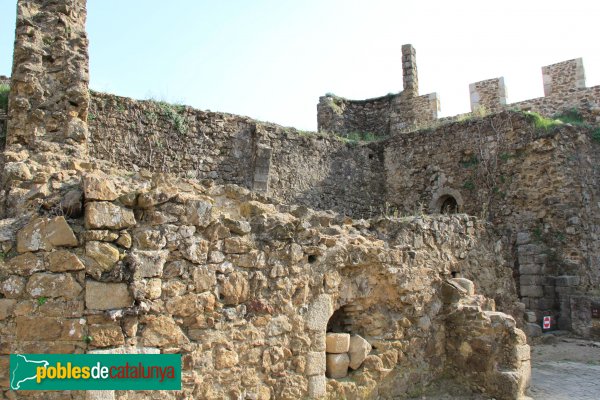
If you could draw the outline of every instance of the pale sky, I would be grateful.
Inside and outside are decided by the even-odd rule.
[[[315,130],[318,97],[328,92],[352,99],[375,97],[402,90],[401,45],[409,42],[417,49],[420,95],[436,91],[441,98],[442,117],[469,111],[469,83],[504,75],[510,103],[543,95],[541,66],[583,56],[588,86],[600,85],[600,2],[585,0],[556,1],[552,0],[455,1],[347,0],[169,0],[88,0],[88,29],[90,40],[91,88],[134,98],[153,98],[192,105],[197,108],[240,114],[301,129]],[[15,18],[15,0],[0,0],[0,75],[10,75]]]

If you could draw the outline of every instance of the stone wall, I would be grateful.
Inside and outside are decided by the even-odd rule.
[[[452,272],[476,268],[499,271],[494,285],[503,284],[507,308],[514,307],[516,296],[509,269],[503,269],[496,237],[473,217],[459,216],[362,221],[296,206],[275,206],[261,201],[258,195],[236,186],[208,186],[172,176],[114,171],[110,177],[99,171],[82,171],[80,190],[83,194],[83,216],[45,214],[23,222],[3,221],[4,231],[16,232],[1,242],[6,255],[0,274],[0,326],[3,354],[22,352],[156,352],[182,353],[183,357],[183,393],[160,393],[161,398],[179,398],[184,395],[208,399],[251,397],[262,399],[318,398],[326,393],[333,398],[402,397],[443,376],[456,376],[464,385],[485,390],[501,399],[514,399],[526,388],[528,359],[517,350],[525,345],[525,337],[511,317],[495,311],[495,302],[474,294],[472,282],[462,279],[443,285]],[[333,315],[344,315],[342,330],[365,338],[372,348],[345,380],[326,379],[325,336]],[[465,355],[463,362],[453,356],[455,343],[480,341],[482,336],[488,338],[492,347]],[[498,386],[498,376],[511,373],[516,377],[516,387]],[[476,375],[459,366],[461,362],[481,364]],[[117,392],[119,399],[140,398],[143,393]],[[481,291],[493,291],[488,282],[476,280]],[[28,398],[49,398],[47,393],[28,393]],[[77,392],[60,394],[61,398],[77,398]],[[5,374],[0,381],[5,390],[8,382]]]
[[[336,137],[300,131],[235,115],[201,111],[186,107],[147,101],[138,101],[106,94],[92,93],[89,121],[90,138],[89,147],[92,156],[128,168],[178,173],[183,176],[214,180],[218,183],[236,184],[262,192],[287,203],[301,204],[320,209],[330,209],[350,215],[366,217],[380,214],[383,189],[382,154],[381,149],[358,146]]]
[[[597,145],[591,138],[591,131],[580,128],[561,125],[549,130],[536,130],[530,117],[519,113],[505,112],[494,116],[446,125],[435,130],[423,131],[397,136],[383,143],[385,154],[387,200],[401,215],[422,212],[439,213],[448,201],[455,201],[459,211],[489,219],[513,248],[512,260],[519,283],[519,292],[525,305],[536,312],[538,319],[545,315],[560,316],[559,325],[566,329],[570,323],[570,294],[593,290],[600,281],[600,261],[597,256],[598,242],[598,192],[594,185],[598,178],[596,162]]]

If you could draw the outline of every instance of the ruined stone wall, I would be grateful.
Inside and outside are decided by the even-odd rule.
[[[17,232],[2,242],[6,257],[0,270],[0,328],[3,353],[30,352],[91,352],[103,349],[120,352],[174,352],[183,354],[183,393],[161,393],[161,398],[180,398],[182,394],[207,399],[250,397],[262,399],[293,399],[325,395],[342,398],[401,397],[448,373],[474,388],[486,388],[498,398],[513,399],[525,389],[498,387],[495,377],[511,370],[525,386],[527,359],[514,351],[526,341],[510,316],[495,312],[494,302],[473,294],[472,283],[443,290],[444,279],[478,261],[480,270],[496,268],[502,259],[493,235],[473,217],[462,216],[359,221],[295,206],[277,207],[257,200],[257,195],[236,186],[204,186],[193,180],[180,180],[173,176],[121,173],[108,176],[99,171],[82,171],[83,217],[42,215],[23,224],[7,220],[3,230]],[[342,331],[364,337],[372,347],[346,380],[326,379],[325,352],[329,319],[336,313],[344,315]],[[473,377],[456,367],[457,359],[446,357],[456,340],[477,341],[469,324],[477,324],[479,334],[488,338],[491,347],[466,355],[468,364],[476,361],[483,367]],[[497,278],[514,294],[510,274],[500,273]],[[118,398],[140,398],[144,393],[121,392]],[[30,393],[29,398],[49,398],[47,393]],[[0,382],[5,389],[8,383],[5,374]],[[77,397],[77,393],[67,393],[62,398]],[[484,281],[478,290],[490,290]]]
[[[214,180],[218,183],[236,184],[268,194],[285,202],[301,204],[320,209],[331,209],[349,215],[368,217],[379,214],[383,195],[382,156],[381,150],[362,147],[342,140],[336,137],[303,132],[230,114],[201,111],[186,107],[146,101],[139,101],[93,92],[89,120],[90,139],[89,148],[93,156],[127,168],[178,173],[183,176]]]
[[[555,309],[562,319],[561,326],[568,327],[570,323],[569,298],[571,293],[591,290],[599,284],[600,263],[596,257],[598,244],[597,173],[595,165],[597,144],[593,142],[589,130],[562,125],[548,131],[536,130],[528,116],[517,113],[502,113],[490,117],[446,125],[437,129],[393,137],[384,143],[385,150],[387,201],[398,208],[399,213],[439,212],[450,197],[456,201],[459,211],[488,218],[515,249],[512,260],[519,283],[519,292],[528,309],[536,311],[538,319],[546,313],[556,316]]]
[[[334,132],[342,135],[370,133],[376,136],[387,136],[390,132],[390,115],[394,99],[400,95],[396,94],[389,94],[389,95],[377,98],[357,101],[331,95],[320,97],[317,107],[317,112],[318,130],[321,132]]]

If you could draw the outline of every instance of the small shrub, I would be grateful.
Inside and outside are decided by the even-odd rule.
[[[92,336],[88,335],[86,335],[83,337],[83,341],[87,344],[90,344],[93,340]]]
[[[468,180],[463,184],[463,188],[464,188],[471,191],[475,189],[475,185],[473,181],[472,180]]]
[[[538,113],[528,111],[524,113],[524,114],[530,117],[536,129],[546,131],[552,128],[563,124],[562,121],[544,117]]]
[[[186,119],[182,114],[185,110],[185,106],[181,105],[172,105],[168,103],[162,101],[157,103],[159,107],[163,113],[170,121],[173,125],[178,133],[183,135],[187,133],[188,129],[188,125]]]
[[[576,109],[574,108],[554,117],[557,120],[561,121],[561,122],[579,126],[583,126],[587,125],[584,120],[582,114]]]
[[[37,303],[40,307],[41,306],[47,302],[48,298],[46,297],[40,297],[37,299]]]
[[[513,154],[507,153],[503,153],[498,157],[503,161],[508,161],[510,159],[515,157],[515,155]]]
[[[8,98],[10,89],[9,85],[5,84],[1,84],[0,87],[0,109],[8,110]]]

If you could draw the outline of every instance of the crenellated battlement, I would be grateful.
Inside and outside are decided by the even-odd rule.
[[[355,132],[368,132],[378,136],[407,132],[428,127],[441,122],[451,122],[469,115],[465,114],[438,119],[440,102],[436,92],[419,97],[415,49],[409,44],[402,46],[403,92],[374,99],[357,101],[329,95],[320,98],[318,109],[318,131],[331,131],[343,134]],[[471,112],[478,115],[498,112],[507,109],[537,112],[545,116],[553,116],[574,108],[578,109],[582,116],[590,122],[600,122],[600,86],[587,88],[585,84],[585,75],[582,58],[578,58],[542,67],[542,73],[545,96],[515,103],[509,103],[504,77],[489,79],[469,84]]]

